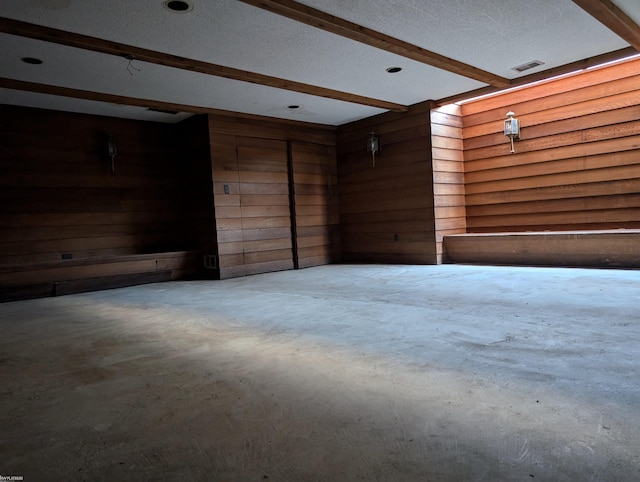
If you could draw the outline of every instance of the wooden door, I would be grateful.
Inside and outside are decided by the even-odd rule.
[[[291,142],[291,162],[294,197],[296,244],[297,263],[300,268],[327,264],[337,260],[340,251],[339,236],[339,208],[337,190],[337,170],[335,148],[331,146],[307,143]]]
[[[290,269],[294,268],[291,236],[292,238],[289,193],[287,144],[285,141],[244,137],[236,137],[241,221],[243,237],[243,250],[245,274],[252,274]]]

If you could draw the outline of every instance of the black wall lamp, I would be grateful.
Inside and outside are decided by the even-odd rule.
[[[115,175],[115,158],[117,155],[117,145],[112,135],[109,135],[107,149],[108,147],[108,154],[111,164],[111,173]]]
[[[378,136],[374,132],[370,132],[367,142],[367,152],[370,152],[372,155],[372,167],[375,167],[375,159],[376,153],[379,153],[380,145],[380,141]]]

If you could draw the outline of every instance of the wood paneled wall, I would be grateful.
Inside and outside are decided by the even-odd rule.
[[[431,111],[431,119],[434,197],[435,237],[438,263],[444,262],[443,239],[445,235],[466,233],[465,191],[464,184],[464,159],[461,108],[457,105],[449,105],[435,108]]]
[[[478,232],[634,228],[640,227],[640,85],[638,79],[640,60],[636,59],[464,104],[462,108],[464,129],[466,202],[468,232]],[[515,143],[516,154],[511,154],[508,140],[502,132],[505,113],[512,109],[521,122],[521,139]]]
[[[436,263],[431,141],[430,102],[413,106],[406,114],[388,113],[341,126],[338,130],[338,171],[343,258],[348,261],[429,264]],[[372,167],[371,153],[366,152],[366,139],[373,130],[380,138],[381,148],[376,160],[376,167]]]
[[[209,123],[216,226],[219,255],[220,277],[224,279],[244,275],[302,267],[334,261],[336,252],[332,247],[339,245],[335,224],[339,223],[335,199],[331,195],[336,189],[336,178],[329,174],[335,170],[335,131],[331,128],[285,121],[257,120],[221,115],[210,116]]]
[[[183,227],[180,211],[182,186],[177,157],[175,126],[170,125],[0,105],[0,264],[7,265],[57,261],[64,257],[82,258],[191,249],[182,237]],[[112,135],[119,146],[115,162],[115,174],[111,173],[107,149],[108,135]]]
[[[328,264],[339,260],[341,254],[339,200],[338,196],[336,150],[334,145],[326,145],[297,142],[292,142],[290,146],[294,189],[295,231],[297,235],[295,241],[298,267],[302,268],[307,267]]]

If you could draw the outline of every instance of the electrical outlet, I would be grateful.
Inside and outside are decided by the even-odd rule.
[[[224,184],[224,194],[229,194],[230,190],[229,192],[229,186],[228,184]]]

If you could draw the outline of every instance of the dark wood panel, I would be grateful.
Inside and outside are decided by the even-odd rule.
[[[436,263],[435,240],[433,226],[433,181],[429,108],[430,104],[414,106],[403,116],[396,114],[385,114],[343,126],[338,129],[338,179],[343,258],[350,261]],[[381,151],[376,160],[376,167],[371,167],[371,156],[365,149],[366,138],[372,130],[381,136]]]
[[[200,252],[188,251],[162,253],[102,256],[97,255],[89,258],[48,262],[22,263],[10,265],[6,263],[0,266],[0,287],[5,288],[16,286],[37,285],[44,283],[59,283],[63,282],[113,276],[161,272],[178,270],[194,272],[200,263]]]
[[[444,241],[448,259],[453,262],[466,263],[583,266],[610,267],[640,267],[640,230],[630,230],[602,231],[534,232],[517,234],[511,233],[471,234],[447,236]]]
[[[404,189],[379,189],[365,192],[345,193],[340,196],[341,204],[341,213],[348,213],[373,211],[372,207],[376,207],[375,211],[384,211],[395,210],[405,208],[411,208],[428,207],[433,205],[433,200],[430,189],[424,186],[415,186]]]
[[[302,267],[337,259],[339,243],[334,226],[339,225],[335,146],[335,133],[331,130],[315,130],[288,122],[259,123],[220,116],[211,116],[209,124],[212,150],[218,148],[220,155],[211,154],[214,159],[213,177],[218,240],[221,241],[220,276],[225,278],[273,270],[292,269],[295,249]],[[322,240],[315,239],[313,246],[303,242],[297,247],[298,238],[309,236],[313,228]],[[297,230],[292,227],[292,211],[295,207],[299,209],[295,217],[296,224],[301,228],[294,242],[291,234]],[[296,203],[291,203],[289,192],[292,180]],[[289,173],[288,140],[291,147],[292,173]],[[303,137],[312,142],[298,142]]]
[[[60,260],[62,255],[88,259],[110,256],[182,249],[204,249],[207,241],[199,237],[204,233],[199,221],[182,214],[201,215],[204,211],[193,204],[206,198],[207,187],[206,178],[210,165],[208,154],[202,158],[202,146],[208,146],[206,119],[198,118],[190,121],[188,130],[194,134],[182,145],[184,132],[182,124],[172,125],[2,105],[0,111],[2,119],[0,133],[0,172],[0,262],[27,265]],[[115,173],[111,172],[107,151],[107,139],[111,134],[118,145],[118,155],[115,160]],[[205,184],[199,181],[204,172]]]
[[[271,140],[292,141],[308,142],[331,146],[335,146],[335,127],[277,119],[252,119],[237,117],[230,115],[209,115],[210,131],[218,135],[238,136]]]
[[[337,191],[337,161],[335,148],[310,143],[292,142],[291,147],[291,164],[294,198],[296,242],[295,247],[298,267],[308,267],[340,260],[340,246],[339,229],[335,228],[340,224],[340,218]],[[301,195],[314,189],[319,189],[322,194],[316,195]]]
[[[246,275],[257,274],[262,273],[279,271],[290,270],[294,268],[293,261],[291,260],[273,260],[275,261],[255,262],[257,263],[246,264],[244,270]]]

